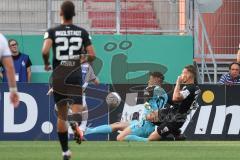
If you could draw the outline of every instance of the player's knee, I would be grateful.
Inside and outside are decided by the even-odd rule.
[[[72,112],[75,113],[82,112],[86,109],[85,108],[82,104],[73,104],[71,107]]]
[[[58,114],[58,119],[62,121],[67,121],[67,115]]]
[[[154,137],[150,136],[149,138],[148,136],[148,141],[156,141],[156,139]]]

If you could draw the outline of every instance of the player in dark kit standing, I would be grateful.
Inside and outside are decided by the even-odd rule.
[[[153,122],[157,122],[158,124],[157,130],[152,133],[148,138],[149,141],[160,140],[165,138],[171,133],[174,137],[178,137],[180,134],[179,130],[182,126],[186,120],[187,116],[193,108],[197,107],[197,103],[196,101],[198,96],[200,92],[200,90],[197,84],[196,77],[196,71],[194,66],[193,65],[189,65],[183,68],[182,75],[178,77],[174,91],[172,95],[170,93],[169,97],[169,101],[168,102],[171,106],[165,109],[161,109],[157,112],[154,112],[147,116],[147,119]]]
[[[87,61],[93,61],[95,57],[95,53],[88,32],[84,29],[73,25],[73,16],[75,16],[75,8],[74,4],[70,1],[64,1],[61,6],[60,16],[61,18],[61,25],[54,28],[48,29],[44,36],[44,42],[42,52],[45,68],[46,72],[47,71],[51,70],[49,59],[49,52],[52,47],[53,51],[53,58],[52,62],[54,70],[52,76],[53,93],[55,102],[58,108],[57,130],[59,139],[62,149],[63,160],[69,160],[71,156],[71,153],[68,147],[68,127],[67,123],[68,111],[68,107],[71,106],[72,113],[77,115],[77,114],[81,113],[82,103],[82,91],[81,89],[82,83],[80,57],[84,49],[88,55]],[[74,137],[78,144],[81,142],[81,137],[77,121],[80,122],[81,118],[70,123],[74,133]]]

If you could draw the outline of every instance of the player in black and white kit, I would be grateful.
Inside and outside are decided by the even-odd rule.
[[[161,109],[157,112],[152,113],[147,116],[147,119],[158,124],[157,130],[152,133],[149,137],[148,139],[149,141],[160,140],[165,138],[171,133],[174,137],[178,137],[180,134],[179,130],[185,122],[188,114],[189,114],[191,110],[198,106],[196,101],[200,92],[200,90],[197,84],[196,77],[196,70],[194,66],[193,65],[189,65],[185,67],[184,68],[181,75],[182,76],[179,76],[176,82],[176,86],[175,86],[173,94],[169,94],[168,103],[171,106],[164,109]]]
[[[44,35],[44,42],[42,52],[45,68],[46,72],[47,71],[51,70],[49,59],[49,52],[52,47],[53,51],[53,57],[52,62],[54,70],[52,76],[53,93],[55,102],[58,108],[58,112],[57,129],[59,140],[63,151],[62,155],[64,160],[69,160],[71,156],[71,153],[68,147],[68,126],[66,122],[67,121],[68,107],[71,106],[72,113],[77,115],[77,114],[81,113],[82,103],[82,89],[81,64],[80,59],[84,49],[88,55],[87,59],[89,62],[94,60],[95,54],[93,47],[91,43],[91,39],[87,31],[80,27],[73,25],[73,16],[75,16],[75,8],[74,4],[70,1],[64,1],[61,6],[60,14],[61,20],[61,25],[49,29]],[[75,140],[79,143],[81,142],[81,138],[79,128],[77,122],[71,122],[70,124],[73,130]],[[80,121],[80,119],[76,121]]]

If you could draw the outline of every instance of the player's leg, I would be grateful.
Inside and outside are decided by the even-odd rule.
[[[82,105],[80,100],[80,102],[76,102],[75,100],[75,103],[71,105],[71,108],[73,117],[75,117],[73,121],[69,122],[73,131],[74,135],[74,138],[78,144],[80,144],[83,138],[83,132],[80,130],[79,125],[81,124],[82,118],[82,113],[84,109],[83,105]]]
[[[144,126],[145,121],[139,121],[135,120],[130,122],[132,123],[128,126],[130,127],[125,128],[117,137],[117,141],[122,141],[126,140],[127,141],[131,140],[136,141],[136,139],[135,139],[137,136],[140,137],[144,134],[144,132],[142,128],[143,124]],[[129,136],[130,135],[132,136]]]
[[[156,141],[161,139],[161,137],[156,130],[155,132],[154,130],[153,134],[152,132],[148,138],[148,141]]]
[[[120,141],[129,141],[146,142],[150,140],[147,137],[153,133],[154,131],[154,126],[149,126],[152,125],[147,123],[149,122],[145,122],[145,124],[142,124],[141,120],[140,122],[135,122],[133,123],[117,136],[117,140]]]
[[[82,121],[79,127],[82,132],[85,133],[87,125],[88,115],[88,110],[86,101],[86,97],[83,93],[83,98],[82,96],[83,100],[83,106],[82,117]]]
[[[124,138],[132,133],[131,127],[130,126],[126,128],[117,136],[117,141],[124,141]]]
[[[81,131],[83,131],[84,134],[85,132],[87,127],[88,115],[88,111],[87,107],[84,106],[83,109],[82,113],[81,111],[82,119],[81,123],[79,127]]]
[[[57,123],[57,131],[60,143],[62,150],[62,154],[64,159],[67,160],[71,157],[71,153],[68,146],[68,126],[67,121],[68,105],[67,107],[66,102],[61,102],[63,103],[57,103],[57,109],[58,107],[57,116],[58,116]]]
[[[131,127],[130,126],[126,128],[117,136],[117,141],[132,141],[143,142],[147,142],[148,140],[148,138],[142,137],[137,134],[134,134],[132,131]],[[139,132],[141,132],[141,129],[143,128],[139,128]]]
[[[107,125],[102,125],[92,128],[87,128],[85,133],[84,134],[84,135],[93,134],[98,134],[96,133],[105,134],[112,133],[112,129],[111,126],[106,124]]]
[[[130,141],[147,142],[148,140],[148,138],[147,138],[155,129],[155,124],[154,126],[151,122],[143,120],[136,123],[137,124],[132,123],[130,127],[131,129],[131,134],[124,137],[124,140],[126,141]]]
[[[110,125],[112,129],[112,132],[120,130],[121,131],[122,131],[130,125],[128,122],[118,122],[114,123]]]
[[[184,123],[186,121],[181,121],[183,122],[172,122],[170,126],[169,127],[171,131],[172,137],[173,135],[173,140],[178,141],[182,141],[186,139],[186,136],[183,134],[181,134],[181,129],[180,129]]]
[[[165,122],[161,122],[163,123],[159,125],[155,131],[151,134],[150,135],[148,138],[148,141],[154,141],[161,140],[163,137],[163,139],[171,133],[170,127],[171,129],[171,123]]]
[[[92,128],[87,128],[86,133],[85,131],[85,135],[91,134],[100,133],[106,134],[111,133],[115,131],[120,130],[122,131],[123,130],[129,126],[129,123],[127,122],[118,122],[108,125],[103,125]]]
[[[124,139],[124,141],[130,141],[143,142],[147,142],[148,140],[148,138],[142,137],[135,135],[129,134],[131,135],[127,135]]]

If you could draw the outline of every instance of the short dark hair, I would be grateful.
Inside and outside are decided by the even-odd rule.
[[[237,62],[231,62],[233,63],[229,64],[229,70],[231,70],[232,65],[236,64],[237,65],[240,67],[240,64]]]
[[[17,46],[18,44],[17,40],[13,39],[10,39],[8,40],[8,44],[9,46],[12,41],[16,42]]]
[[[197,71],[195,66],[193,65],[188,65],[183,68],[187,69],[187,71],[191,73],[194,79],[194,83],[197,84]]]
[[[72,20],[73,16],[75,16],[75,7],[72,1],[67,1],[69,0],[65,1],[64,1],[61,6],[61,10],[63,14],[64,19],[67,20]]]
[[[161,83],[163,82],[165,77],[164,76],[161,72],[150,72],[150,76],[156,77],[160,79]]]

